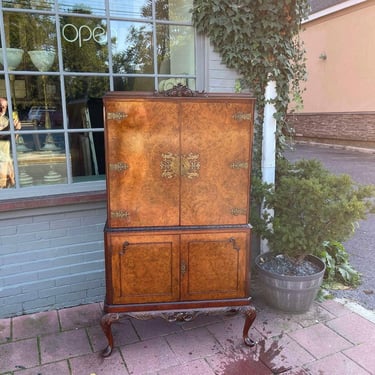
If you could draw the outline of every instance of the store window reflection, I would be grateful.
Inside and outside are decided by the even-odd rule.
[[[14,186],[15,182],[14,170],[12,161],[10,155],[10,149],[11,145],[10,141],[10,137],[7,133],[10,129],[10,124],[9,119],[6,114],[7,114],[8,103],[5,98],[0,97],[0,187],[5,188]],[[21,126],[17,118],[16,117],[14,122],[19,129]]]
[[[91,76],[87,77],[73,76],[65,77],[65,82],[67,102],[67,115],[69,134],[69,146],[71,158],[72,172],[73,182],[81,182],[103,178],[105,171],[104,134],[103,131],[104,125],[102,96],[109,90],[109,81],[108,77],[99,77]]]
[[[111,24],[113,69],[114,73],[143,74],[149,74],[154,72],[153,30],[151,23],[133,23],[129,22],[113,21]]]
[[[64,12],[75,13],[89,13],[95,15],[105,15],[105,0],[85,0],[87,1],[81,0],[57,0],[58,6],[60,11]],[[128,1],[122,1],[126,3]]]
[[[7,162],[6,182],[1,183],[1,188],[8,188],[9,194],[26,192],[26,188],[47,185],[59,185],[59,191],[75,192],[74,184],[100,181],[105,179],[103,97],[109,91],[164,91],[180,83],[196,89],[195,34],[191,21],[192,0],[32,0],[2,0],[0,10],[0,96],[8,101],[7,115],[10,126],[1,132],[8,142],[6,148],[6,160],[2,151],[0,157]],[[16,127],[18,119],[22,128]],[[104,182],[96,185],[103,188]]]
[[[147,18],[145,17],[151,18],[151,12],[148,12],[148,9],[151,9],[152,1],[148,0],[136,0],[130,1],[116,0],[112,0],[109,2],[110,16],[117,16],[121,17],[138,19],[141,18]],[[166,1],[157,1],[157,3],[166,3]]]
[[[107,27],[105,21],[98,19],[83,18],[74,16],[65,16],[60,17],[61,29],[62,52],[64,68],[65,72],[108,72],[108,56]]]

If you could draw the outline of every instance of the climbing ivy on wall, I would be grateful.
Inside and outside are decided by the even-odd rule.
[[[295,103],[301,103],[301,82],[305,80],[306,74],[305,53],[303,44],[299,37],[302,21],[308,15],[309,7],[307,0],[194,0],[192,13],[193,17],[193,22],[198,31],[205,34],[221,57],[227,67],[235,69],[242,78],[241,87],[250,89],[257,101],[257,107],[255,139],[255,164],[260,171],[260,158],[262,135],[263,112],[265,103],[264,94],[268,80],[274,80],[276,84],[277,97],[275,101],[277,126],[277,151],[281,152],[285,144],[285,134],[291,133],[285,117],[291,100]]]

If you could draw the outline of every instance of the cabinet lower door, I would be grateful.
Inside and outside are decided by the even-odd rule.
[[[111,280],[107,280],[107,288],[111,286],[111,290],[107,290],[107,295],[108,303],[113,304],[146,303],[177,301],[179,297],[179,235],[154,235],[149,232],[144,234],[110,233],[106,233],[107,253],[107,263],[110,267]]]
[[[248,287],[249,281],[248,268],[249,258],[249,250],[250,230],[239,232],[222,232],[181,235],[181,300],[204,300],[242,298],[248,297],[249,293]]]

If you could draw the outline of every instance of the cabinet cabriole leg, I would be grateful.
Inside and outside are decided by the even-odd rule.
[[[256,317],[256,312],[255,308],[251,307],[249,307],[244,311],[245,317],[245,321],[243,331],[243,339],[246,346],[252,347],[256,345],[256,342],[251,339],[248,335],[249,330],[253,323]]]
[[[107,339],[108,343],[107,347],[102,351],[102,356],[104,357],[108,357],[111,355],[113,348],[113,337],[111,327],[112,323],[119,320],[119,314],[115,313],[108,313],[104,315],[103,316],[101,320],[101,327]]]

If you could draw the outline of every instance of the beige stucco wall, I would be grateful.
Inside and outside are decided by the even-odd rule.
[[[305,29],[301,34],[305,44],[307,60],[308,80],[305,85],[307,89],[303,96],[304,106],[302,112],[307,113],[375,111],[375,0],[371,0],[304,24]],[[323,53],[327,55],[327,60],[320,59],[319,56]]]

